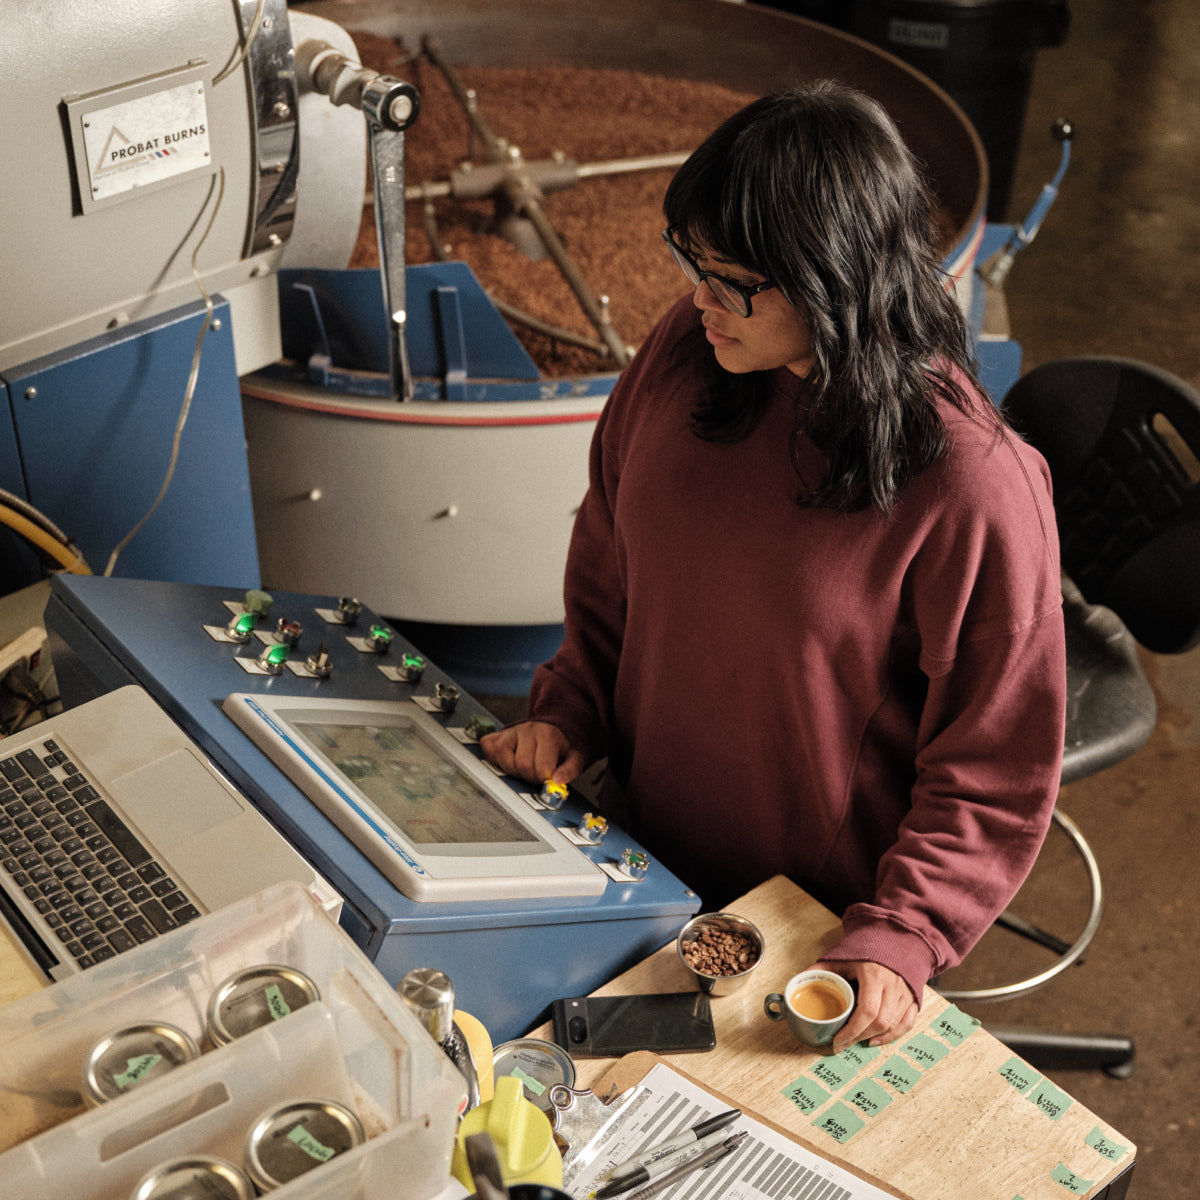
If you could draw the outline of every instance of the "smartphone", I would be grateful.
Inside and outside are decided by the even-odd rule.
[[[555,1042],[576,1058],[620,1056],[638,1050],[672,1053],[712,1050],[716,1039],[708,993],[692,992],[581,997],[559,999],[552,1003],[553,1035]]]

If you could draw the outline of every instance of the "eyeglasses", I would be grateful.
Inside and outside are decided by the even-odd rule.
[[[728,310],[738,316],[747,317],[752,315],[751,297],[776,286],[771,280],[751,285],[741,284],[714,272],[702,270],[692,257],[675,242],[669,228],[662,231],[662,237],[666,242],[677,264],[694,288],[706,281],[716,299]]]

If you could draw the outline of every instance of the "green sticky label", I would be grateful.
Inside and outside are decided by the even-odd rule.
[[[875,1074],[874,1078],[878,1079],[888,1084],[896,1090],[902,1093],[907,1093],[921,1077],[921,1070],[897,1055],[892,1055]]]
[[[532,1093],[539,1096],[547,1091],[547,1086],[538,1080],[521,1070],[520,1067],[514,1067],[510,1074],[519,1079],[524,1086]]]
[[[883,1052],[880,1047],[874,1047],[864,1044],[857,1044],[849,1047],[838,1056],[857,1070],[879,1057]]]
[[[892,1097],[886,1089],[871,1080],[866,1080],[846,1093],[845,1097],[848,1103],[852,1105],[869,1116],[873,1116],[891,1103]]]
[[[114,1074],[113,1079],[117,1087],[123,1090],[143,1082],[146,1076],[163,1058],[160,1054],[149,1053],[127,1059],[125,1072]]]
[[[964,1013],[955,1006],[951,1005],[930,1023],[929,1030],[956,1047],[966,1040],[981,1024],[979,1020]]]
[[[813,1125],[826,1133],[840,1143],[844,1144],[860,1130],[864,1127],[865,1121],[844,1104],[839,1101],[814,1121]]]
[[[854,1077],[857,1072],[857,1067],[838,1056],[820,1058],[811,1069],[812,1076],[827,1086],[837,1090]]]
[[[806,1115],[811,1113],[832,1098],[832,1094],[810,1077],[801,1077],[785,1087],[781,1092]]]
[[[1078,1195],[1084,1195],[1091,1189],[1095,1181],[1083,1179],[1060,1162],[1051,1173],[1051,1178],[1071,1192]]]
[[[949,1047],[923,1033],[918,1033],[911,1038],[900,1048],[902,1053],[906,1054],[923,1070],[930,1068],[942,1060],[949,1052]]]
[[[279,986],[275,984],[269,984],[265,990],[266,1002],[272,1019],[279,1020],[291,1013],[290,1007],[287,1003]]]
[[[1034,1091],[1027,1097],[1052,1120],[1057,1121],[1067,1110],[1073,1102],[1071,1098],[1044,1078]]]
[[[335,1150],[323,1144],[309,1133],[302,1125],[297,1125],[291,1129],[287,1135],[287,1139],[296,1145],[307,1155],[317,1161],[326,1162],[335,1155]]]
[[[1085,1138],[1086,1144],[1107,1160],[1114,1163],[1120,1161],[1128,1151],[1128,1147],[1119,1144],[1108,1139],[1097,1126]]]
[[[1040,1080],[1041,1076],[1026,1063],[1018,1057],[1014,1056],[999,1068],[998,1073],[1013,1087],[1022,1094],[1028,1093]]]

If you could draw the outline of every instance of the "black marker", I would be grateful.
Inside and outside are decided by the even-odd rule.
[[[596,1200],[603,1200],[645,1183],[671,1169],[688,1163],[716,1140],[711,1136],[722,1130],[742,1115],[740,1110],[733,1109],[704,1120],[680,1134],[612,1168],[608,1182],[593,1194]],[[697,1145],[704,1140],[705,1146]]]
[[[648,1200],[669,1188],[692,1173],[712,1166],[715,1162],[736,1150],[748,1134],[744,1131],[735,1134],[722,1142],[703,1151],[698,1157],[687,1163],[667,1172],[632,1194],[627,1200]]]

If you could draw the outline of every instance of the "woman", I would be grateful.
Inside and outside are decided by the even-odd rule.
[[[1025,879],[1047,829],[1059,780],[1064,721],[1065,673],[1058,552],[1047,467],[1005,427],[974,378],[963,322],[934,252],[930,203],[912,157],[882,107],[856,91],[827,82],[759,99],[718,128],[682,165],[665,194],[666,241],[694,291],[669,310],[615,387],[593,438],[589,489],[578,516],[567,566],[565,643],[534,678],[527,721],[485,738],[484,751],[505,771],[532,781],[566,780],[607,754],[603,805],[713,908],[780,872],[843,915],[842,937],[821,962],[857,982],[858,1006],[835,1046],[897,1039],[913,1027],[925,982],[962,959]]]

